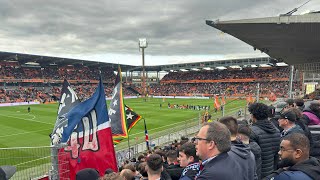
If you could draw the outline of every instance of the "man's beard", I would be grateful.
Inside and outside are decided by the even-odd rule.
[[[278,168],[290,167],[294,165],[295,165],[295,163],[292,159],[288,158],[284,158],[283,160],[282,158],[278,164]]]

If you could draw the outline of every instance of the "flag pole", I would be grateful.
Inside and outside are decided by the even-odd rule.
[[[130,132],[127,132],[128,138],[127,137],[128,141],[127,139],[128,145],[128,149],[129,157],[129,161],[131,159],[130,146],[129,133]]]

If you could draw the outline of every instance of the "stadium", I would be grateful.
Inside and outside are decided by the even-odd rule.
[[[222,118],[232,116],[238,120],[251,123],[251,113],[249,106],[255,103],[261,102],[276,110],[267,118],[274,119],[277,114],[278,105],[284,102],[289,106],[288,100],[302,99],[306,107],[320,99],[319,53],[315,47],[320,38],[314,34],[320,22],[319,12],[306,15],[251,19],[228,21],[215,21],[207,20],[206,24],[225,33],[232,35],[250,45],[256,50],[266,53],[271,57],[224,59],[210,61],[157,65],[132,65],[79,59],[75,59],[13,52],[0,52],[0,137],[0,167],[5,170],[14,167],[11,179],[76,179],[64,175],[69,173],[70,169],[68,162],[59,153],[63,151],[63,156],[69,155],[64,149],[66,145],[62,146],[52,145],[52,136],[60,116],[61,100],[63,96],[64,79],[70,83],[70,92],[75,94],[80,104],[89,101],[103,84],[103,92],[109,112],[114,102],[117,86],[117,81],[120,77],[121,98],[126,106],[132,108],[127,112],[122,108],[124,118],[128,121],[128,115],[134,112],[135,121],[125,128],[126,135],[114,144],[116,156],[117,168],[123,169],[125,165],[135,163],[139,156],[159,150],[167,151],[172,150],[178,151],[183,142],[191,140],[199,131],[204,123],[208,122],[217,121]],[[319,149],[319,124],[307,124],[313,137],[314,149]],[[284,30],[290,28],[291,32],[289,38]],[[319,152],[315,150],[311,152],[319,158]],[[85,127],[79,123],[76,127]],[[174,179],[169,169],[168,174]],[[94,131],[92,127],[90,139]],[[285,111],[282,106],[281,113]],[[291,46],[298,44],[302,46]],[[119,66],[121,70],[119,76]]]

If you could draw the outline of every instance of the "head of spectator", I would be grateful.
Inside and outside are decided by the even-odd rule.
[[[178,154],[176,150],[169,150],[166,155],[167,156],[167,160],[169,165],[174,165],[178,164],[177,160],[178,156]]]
[[[245,144],[249,144],[250,140],[249,142],[250,138],[251,130],[248,124],[242,123],[240,124],[239,122],[238,131],[238,138]]]
[[[119,173],[112,172],[108,174],[106,174],[102,177],[98,180],[126,180],[124,178],[119,175]]]
[[[142,153],[141,155],[139,155],[137,159],[138,159],[138,162],[145,162],[145,157]]]
[[[147,179],[148,176],[146,168],[147,164],[146,162],[143,162],[139,164],[137,170],[141,175],[143,179]]]
[[[290,108],[291,107],[295,107],[295,103],[294,99],[287,99],[286,102],[288,107]]]
[[[120,176],[124,178],[126,180],[134,180],[134,173],[129,169],[124,169],[120,172]]]
[[[105,174],[109,174],[114,172],[113,169],[109,168],[105,170]]]
[[[309,109],[310,107],[310,109],[314,114],[320,118],[320,102],[318,101],[312,101],[310,104]]]
[[[294,100],[295,106],[299,108],[301,110],[303,110],[304,106],[304,100],[302,98],[298,98]]]
[[[179,149],[179,157],[178,159],[181,167],[185,167],[189,165],[191,163],[198,162],[199,160],[198,156],[196,154],[196,148],[194,143],[188,142],[186,143],[184,143]]]
[[[278,119],[279,125],[279,126],[285,130],[287,130],[293,127],[294,125],[295,127],[295,123],[297,119],[296,114],[291,110],[287,110],[280,114],[280,118]]]
[[[77,172],[76,175],[76,180],[95,180],[99,178],[100,176],[97,170],[92,168],[85,168],[87,169],[83,169]]]
[[[283,102],[278,102],[275,106],[275,115],[279,115],[287,106],[287,102],[281,101]]]
[[[138,172],[137,172],[135,167],[134,164],[129,163],[131,164],[127,164],[122,168],[125,169],[130,169],[131,170],[133,175],[136,176]]]
[[[230,139],[231,137],[230,132],[227,127],[223,124],[218,122],[212,122],[210,123],[205,123],[200,130],[197,135],[194,139],[195,145],[196,143],[197,156],[203,160],[203,161],[207,159],[215,156],[221,154],[219,153],[228,152],[231,148],[231,143]]]
[[[225,116],[227,117],[223,117],[218,121],[221,123],[225,125],[226,125],[226,126],[229,130],[231,134],[231,141],[235,141],[237,139],[238,129],[238,124],[237,119],[231,116]]]
[[[163,161],[163,162],[167,162],[167,158],[166,153],[162,150],[156,150],[155,153],[161,156],[161,157]],[[167,148],[169,149],[171,148]],[[170,150],[168,150],[168,151],[169,151]]]
[[[248,110],[252,116],[252,120],[254,124],[257,121],[266,120],[268,119],[269,111],[269,107],[266,105],[262,103],[254,103],[249,106]]]
[[[298,133],[293,133],[283,138],[280,144],[280,146],[279,155],[281,160],[280,163],[281,167],[288,167],[292,166],[297,163],[307,160],[309,157],[310,145],[309,140],[304,134]]]
[[[163,170],[163,162],[161,156],[157,154],[152,154],[146,159],[147,165],[146,167],[148,175],[148,179],[151,180],[155,180],[160,179],[162,170]]]

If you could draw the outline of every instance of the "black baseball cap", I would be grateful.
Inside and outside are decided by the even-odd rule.
[[[292,111],[287,111],[285,112],[280,114],[280,119],[287,119],[292,122],[295,122],[297,118],[295,113]]]

